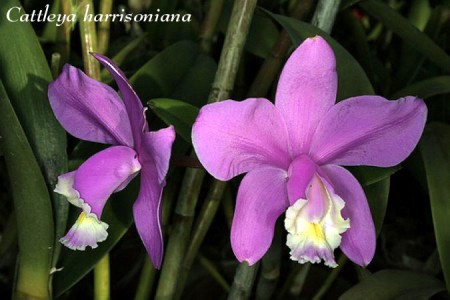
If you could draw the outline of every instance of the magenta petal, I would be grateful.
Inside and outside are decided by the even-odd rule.
[[[143,136],[142,147],[139,151],[139,157],[142,164],[140,192],[136,201],[134,204],[133,209],[135,224],[142,241],[155,268],[160,268],[162,260],[163,250],[163,241],[161,229],[161,198],[162,190],[165,184],[165,177],[168,171],[171,148],[175,137],[175,133],[172,126],[155,132],[148,132]]]
[[[337,90],[337,78],[335,58],[333,51],[324,39],[320,36],[316,36],[305,40],[292,54],[286,63],[279,79],[276,95],[276,106],[284,116],[289,132],[290,139],[295,156],[308,152],[311,139],[319,121],[335,102]]]
[[[383,167],[388,167],[398,164],[406,158],[416,146],[423,131],[426,119],[427,109],[423,101],[414,97],[407,97],[394,101],[390,101],[378,96],[361,96],[348,99],[337,104],[328,112],[320,123],[314,135],[310,151],[315,160],[319,164],[358,165],[367,165]]]
[[[235,176],[261,166],[274,166],[288,170],[290,159],[286,127],[279,113],[271,102],[265,99],[259,98],[252,98],[241,102],[229,100],[207,105],[202,108],[193,126],[192,139],[194,147],[200,161],[210,174],[221,180],[228,180]]]
[[[92,54],[111,74],[116,82],[122,94],[123,101],[125,105],[131,124],[133,135],[136,145],[139,145],[141,141],[141,136],[143,132],[148,131],[148,126],[145,117],[145,111],[141,102],[141,101],[129,83],[123,72],[108,58],[99,54]]]
[[[100,218],[104,206],[110,195],[133,176],[141,169],[141,165],[138,160],[136,152],[131,148],[124,146],[112,146],[92,156],[81,165],[75,173],[74,177],[73,188],[78,192],[81,199],[90,206],[91,212]]]
[[[362,187],[349,171],[339,166],[333,165],[328,165],[320,167],[325,172],[334,188],[336,194],[340,196],[345,202],[345,206],[342,211],[342,217],[350,219],[350,227],[342,236],[341,249],[348,258],[354,262],[362,266],[368,265],[374,256],[376,245],[376,237],[375,228],[368,203]]]
[[[301,155],[294,160],[291,164],[289,168],[288,174],[289,178],[287,184],[290,205],[292,205],[300,199],[306,199],[306,192],[309,184],[310,184],[314,174],[316,171],[316,165],[309,157],[305,155]]]
[[[265,168],[251,171],[247,174],[242,181],[238,191],[237,200],[231,231],[231,244],[235,255],[240,262],[246,261],[251,265],[258,261],[266,252],[270,246],[273,238],[275,223],[279,216],[286,210],[289,205],[286,185],[287,175],[285,171],[275,168]]]
[[[112,88],[85,75],[81,70],[69,65],[65,65],[63,70],[59,77],[49,85],[48,94],[50,103],[56,117],[62,125],[69,133],[78,138],[85,140],[109,144],[120,144],[130,146],[134,145],[129,120],[123,103],[118,95]]]

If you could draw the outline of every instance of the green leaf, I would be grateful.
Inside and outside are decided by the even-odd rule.
[[[359,166],[355,167],[345,167],[351,171],[353,175],[357,178],[361,185],[366,186],[373,184],[389,177],[396,172],[402,168],[400,166],[396,166],[387,168],[383,168],[367,166]]]
[[[49,298],[48,291],[49,277],[53,252],[54,234],[53,220],[51,202],[44,178],[32,150],[1,81],[0,82],[0,141],[4,154],[10,180],[17,223],[19,247],[19,264],[17,272],[17,282],[16,291],[20,297],[42,299]]]
[[[449,219],[450,206],[450,126],[445,124],[437,123],[427,125],[420,144],[420,149],[425,167],[426,174],[431,205],[435,236],[440,259],[447,287],[450,291],[450,217]]]
[[[188,41],[183,41],[174,44],[167,48],[143,65],[130,79],[130,83],[144,102],[154,98],[173,98],[182,100],[198,106],[205,104],[210,90],[216,69],[216,64],[211,58],[201,53],[200,49],[195,43]]]
[[[75,251],[65,248],[60,262],[57,268],[64,268],[60,271],[54,274],[53,283],[56,298],[67,290],[91,271],[98,261],[108,253],[127,231],[133,222],[132,211],[132,206],[137,196],[137,192],[139,188],[139,180],[133,180],[123,191],[112,195],[104,209],[101,220],[109,225],[108,232],[108,237],[105,241],[100,243],[96,249],[88,249],[84,251]]]
[[[341,300],[352,300],[356,299],[375,300],[381,299],[385,300],[412,299],[428,299],[433,295],[445,289],[444,285],[438,280],[428,275],[409,271],[393,270],[383,270],[373,274],[354,286],[338,298]]]
[[[18,117],[47,183],[52,191],[57,181],[57,176],[67,171],[66,134],[55,118],[49,104],[47,96],[47,88],[52,76],[44,54],[36,36],[29,22],[9,22],[4,19],[0,27],[0,35],[2,39],[0,46],[0,77],[3,81],[4,86],[13,107]],[[57,241],[64,231],[66,226],[68,203],[63,197],[51,192],[55,222],[55,246],[54,262],[56,262],[60,245]],[[2,0],[0,4],[0,15],[5,16],[8,9],[12,7],[21,6],[17,0]],[[19,14],[14,10],[11,17],[18,18]]]
[[[368,201],[377,233],[377,236],[380,232],[383,223],[387,208],[390,185],[390,177],[385,177],[385,178],[377,182],[364,187],[364,191],[368,200]]]
[[[267,58],[270,54],[275,43],[279,35],[279,32],[276,27],[274,23],[267,17],[256,14],[253,17],[245,47],[246,50],[255,55],[263,58]]]
[[[288,33],[293,41],[294,45],[298,46],[302,42],[307,38],[319,35],[326,39],[332,48],[335,54],[337,63],[338,83],[338,92],[337,99],[340,100],[348,98],[353,96],[373,94],[374,92],[370,82],[364,71],[355,59],[351,56],[349,52],[327,34],[321,30],[311,25],[292,18],[280,15],[274,14],[268,11],[264,10],[278,22],[279,22]]]
[[[395,93],[390,98],[395,99],[402,97],[410,95],[417,96],[420,98],[426,99],[433,96],[443,94],[450,93],[450,76],[440,76],[421,81],[413,84]]]
[[[369,14],[380,21],[382,23],[388,28],[398,35],[407,43],[426,57],[437,66],[450,73],[450,56],[446,54],[444,50],[437,45],[432,39],[412,25],[409,21],[402,16],[383,2],[375,0],[360,1],[358,5],[362,7]]]
[[[191,134],[192,126],[199,112],[198,108],[192,105],[178,100],[163,98],[155,99],[148,102],[149,107],[153,110],[156,115],[163,120],[166,124],[174,126],[176,131],[186,142],[191,143]]]

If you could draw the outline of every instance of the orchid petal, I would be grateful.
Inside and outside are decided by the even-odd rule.
[[[85,204],[88,204],[91,210],[90,213],[94,213],[100,219],[103,208],[110,195],[120,187],[122,183],[129,180],[129,177],[134,177],[141,168],[141,165],[138,160],[136,152],[131,148],[124,146],[113,146],[95,154],[83,163],[76,171],[74,175],[73,189],[79,193],[79,198],[83,200]]]
[[[275,223],[278,218],[286,209],[289,205],[286,185],[287,175],[285,171],[275,168],[264,168],[251,171],[246,175],[242,181],[238,191],[236,207],[231,230],[231,244],[235,255],[240,262],[246,261],[251,265],[258,261],[266,252],[270,246],[273,238]]]
[[[113,77],[117,84],[122,94],[123,101],[131,123],[131,127],[133,135],[135,141],[135,145],[139,145],[141,141],[141,137],[142,133],[148,131],[148,125],[145,118],[145,111],[141,102],[141,101],[129,83],[126,77],[122,71],[108,58],[99,54],[92,54],[110,73]]]
[[[334,188],[335,192],[345,201],[345,206],[342,211],[342,217],[350,219],[350,227],[342,236],[342,240],[340,248],[349,259],[362,266],[368,265],[374,256],[376,245],[376,239],[375,228],[368,203],[362,187],[349,171],[339,166],[333,165],[327,165],[320,168],[326,174]]]
[[[326,114],[320,123],[314,135],[311,147],[311,155],[318,164],[363,165],[386,167],[397,165],[407,157],[416,146],[423,131],[426,119],[427,110],[424,102],[420,99],[413,97],[402,98],[396,101],[390,101],[378,96],[361,96],[348,99],[337,104]]]
[[[221,180],[228,180],[235,176],[262,166],[274,166],[288,170],[290,157],[288,147],[287,131],[282,118],[272,103],[265,99],[259,98],[251,98],[241,102],[229,100],[207,105],[202,108],[193,126],[192,137],[193,144],[200,161],[210,174]]]
[[[320,36],[316,36],[305,40],[292,54],[286,63],[280,76],[277,89],[275,105],[280,111],[286,121],[293,150],[295,156],[304,153],[308,153],[309,146],[315,129],[320,120],[335,102],[337,90],[337,78],[335,58],[333,51],[324,39]]]
[[[169,166],[171,147],[175,138],[175,132],[172,126],[155,132],[148,132],[143,136],[142,147],[139,152],[139,157],[142,164],[140,191],[137,199],[133,207],[133,211],[136,228],[154,266],[159,269],[162,263],[163,247],[163,240],[161,228],[161,197],[163,188],[165,184],[165,179]]]
[[[58,120],[67,131],[74,136],[81,139],[101,143],[132,146],[133,140],[129,120],[123,103],[118,95],[112,88],[85,75],[81,70],[69,65],[65,65],[61,74],[55,81],[50,84],[48,92],[49,100],[55,115]]]

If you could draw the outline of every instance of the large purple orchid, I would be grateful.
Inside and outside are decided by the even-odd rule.
[[[83,250],[88,246],[96,249],[97,243],[106,240],[108,225],[100,220],[104,206],[112,193],[122,190],[141,171],[140,191],[133,207],[134,220],[139,234],[155,267],[160,268],[163,252],[163,245],[160,222],[161,210],[161,196],[169,163],[171,148],[176,135],[172,126],[155,132],[150,132],[145,118],[145,111],[139,98],[128,82],[122,71],[107,58],[97,54],[93,54],[113,76],[121,92],[123,101],[112,88],[87,76],[79,69],[66,64],[61,75],[50,85],[48,94],[53,111],[62,126],[72,135],[83,140],[114,145],[88,158],[76,171],[59,176],[55,192],[64,195],[70,203],[83,209],[80,216],[67,234],[59,240],[66,246],[75,250]]]
[[[285,212],[285,225],[291,258],[301,263],[308,262],[317,263],[322,261],[330,267],[335,267],[334,250],[339,246],[346,256],[359,265],[366,266],[374,256],[376,239],[375,230],[367,200],[361,186],[351,173],[341,166],[365,165],[387,167],[398,164],[408,156],[416,145],[422,133],[426,119],[427,110],[423,101],[414,97],[408,97],[390,101],[378,96],[362,96],[350,98],[336,104],[337,78],[335,58],[332,50],[323,38],[317,36],[306,40],[291,56],[283,69],[277,88],[275,105],[263,98],[253,98],[240,102],[229,100],[208,105],[202,108],[193,128],[192,139],[198,158],[209,173],[219,180],[228,180],[240,174],[247,172],[239,188],[231,234],[232,248],[238,260],[253,264],[265,254],[271,243],[277,218]]]

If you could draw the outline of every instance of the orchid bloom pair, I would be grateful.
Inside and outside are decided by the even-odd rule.
[[[240,102],[229,100],[204,106],[193,127],[192,140],[199,159],[208,172],[219,180],[227,180],[247,172],[239,188],[231,235],[232,248],[238,260],[253,264],[263,256],[272,242],[275,222],[286,211],[287,246],[291,249],[291,258],[301,263],[322,261],[330,267],[335,267],[334,250],[339,246],[352,261],[363,266],[369,263],[375,252],[375,230],[366,198],[360,185],[350,172],[339,165],[368,165],[386,167],[398,164],[408,156],[417,144],[423,130],[426,118],[426,107],[422,100],[412,97],[392,101],[376,96],[363,96],[351,98],[334,105],[337,88],[335,57],[329,45],[320,36],[306,40],[291,56],[285,65],[278,84],[275,105],[263,98],[252,98]],[[160,224],[160,201],[174,136],[172,127],[149,133],[141,102],[121,71],[108,59],[99,55],[94,55],[112,74],[123,96],[123,102],[111,88],[88,77],[74,67],[66,66],[58,79],[49,88],[50,102],[57,118],[67,131],[80,139],[115,145],[92,156],[75,171],[60,176],[55,191],[67,197],[68,201],[82,209],[82,214],[61,242],[69,248],[83,250],[88,246],[94,248],[107,237],[107,225],[100,220],[103,207],[111,194],[124,188],[141,171],[141,188],[133,209],[136,226],[153,263],[158,268],[161,264],[163,248]]]
[[[169,165],[171,148],[175,138],[173,126],[154,132],[149,131],[145,116],[145,111],[140,100],[120,69],[104,56],[94,54],[95,58],[101,62],[114,78],[122,94],[123,102],[117,93],[110,87],[89,77],[76,68],[66,64],[62,73],[49,87],[48,91],[50,103],[56,117],[65,129],[75,137],[89,141],[114,145],[88,158],[76,171],[59,176],[57,185],[54,191],[65,196],[70,203],[82,209],[80,216],[66,235],[59,241],[69,248],[75,250],[83,250],[88,246],[96,248],[98,242],[106,240],[108,225],[99,220],[106,202],[112,193],[122,190],[139,172],[141,173],[140,190],[133,207],[133,211],[136,227],[153,264],[157,269],[161,266],[163,251],[163,244],[160,221],[161,211],[161,195]]]

